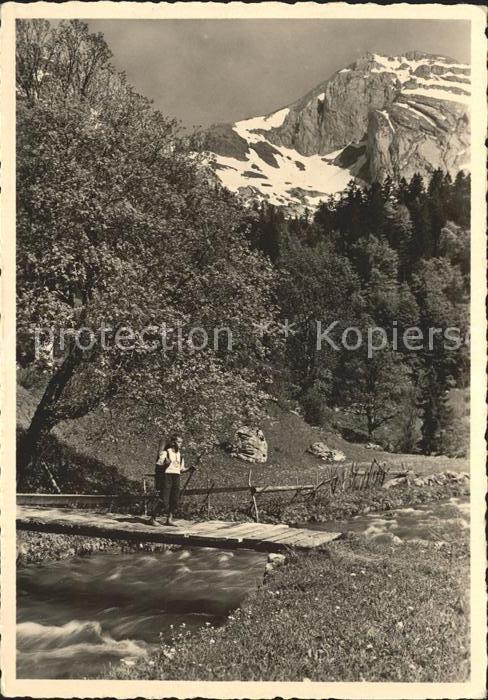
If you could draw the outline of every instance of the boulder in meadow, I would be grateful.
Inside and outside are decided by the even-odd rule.
[[[253,463],[266,463],[268,454],[268,446],[263,431],[259,428],[243,426],[236,430],[231,452],[235,456],[245,461]]]
[[[306,451],[310,453],[328,463],[338,463],[342,462],[346,460],[346,455],[342,451],[330,448],[324,443],[319,441],[312,444]]]

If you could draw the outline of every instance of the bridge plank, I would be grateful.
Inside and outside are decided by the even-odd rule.
[[[260,541],[264,540],[262,535],[271,534],[270,530],[276,535],[284,535],[290,529],[286,526],[271,526],[255,523],[254,525],[250,524],[244,524],[237,528],[233,523],[230,527],[220,527],[216,529],[212,527],[199,529],[197,528],[188,530],[190,535],[203,536],[207,538],[228,540],[232,541],[235,540],[241,542],[244,538],[245,540]]]
[[[221,529],[226,529],[229,527],[229,523],[222,521],[207,521],[209,522],[200,521],[196,522],[192,521],[187,521],[185,526],[188,532],[192,534],[195,534],[199,532],[203,533],[210,532],[214,532]],[[178,525],[180,521],[177,520],[176,523]]]
[[[338,539],[339,533],[333,533],[331,538],[331,533],[317,532],[317,534],[311,534],[301,530],[293,537],[282,540],[286,546],[301,549],[314,549],[325,545],[334,539]]]
[[[289,528],[288,532],[280,533],[272,533],[268,534],[264,533],[261,539],[265,542],[288,542],[292,543],[299,539],[303,539],[303,530],[296,528]]]
[[[204,523],[199,523],[192,527],[190,531],[192,533],[213,534],[220,534],[223,530],[233,536],[239,537],[242,532],[247,532],[258,531],[259,527],[256,523],[226,523],[221,521],[220,527],[206,527]]]
[[[65,509],[18,506],[17,529],[96,537],[171,544],[186,546],[214,547],[227,549],[246,548],[272,552],[292,547],[309,549],[323,544],[337,537],[338,533],[321,532],[290,527],[282,524],[275,525],[262,523],[213,521],[201,522],[178,520],[176,526],[150,525],[146,518],[131,515],[98,513]]]
[[[242,523],[236,527],[229,528],[229,531],[233,533],[234,536],[238,538],[249,537],[253,537],[259,536],[259,533],[262,533],[262,528],[260,528],[258,524],[246,523],[242,524]]]

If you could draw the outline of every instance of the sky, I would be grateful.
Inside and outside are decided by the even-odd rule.
[[[367,51],[395,55],[414,50],[449,56],[463,63],[470,62],[470,23],[466,21],[438,20],[333,20],[329,19],[191,20],[93,20],[87,21],[91,30],[102,32],[113,53],[112,65],[126,73],[129,81],[138,92],[154,100],[155,106],[167,116],[178,118],[186,126],[207,126],[213,123],[232,122],[249,117],[267,114],[293,102],[339,69],[352,62]]]

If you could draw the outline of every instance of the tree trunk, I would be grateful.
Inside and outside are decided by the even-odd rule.
[[[374,431],[377,426],[376,426],[373,413],[368,409],[366,412],[367,422],[367,426],[368,436],[370,440],[372,440],[374,436]]]
[[[39,459],[42,447],[53,426],[47,418],[44,419],[36,410],[39,420],[33,421],[25,433],[22,434],[19,440],[17,452],[17,469],[16,478],[18,491],[25,488],[28,480],[28,476],[32,473]]]
[[[81,349],[73,345],[69,353],[61,365],[52,376],[37,407],[29,427],[20,439],[17,455],[17,488],[24,486],[29,476],[35,468],[40,456],[45,441],[52,429],[63,417],[57,414],[55,408],[62,395],[67,384],[73,375],[76,368],[81,361],[82,353]]]

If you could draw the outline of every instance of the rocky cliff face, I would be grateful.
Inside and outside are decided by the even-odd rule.
[[[368,54],[349,66],[337,72],[298,101],[269,115],[213,127],[208,131],[206,144],[216,175],[225,186],[247,198],[261,199],[293,209],[317,206],[322,199],[345,188],[352,177],[362,182],[382,181],[386,176],[410,178],[416,171],[426,176],[438,167],[454,174],[469,166],[469,150],[470,68],[446,57],[412,52],[401,57]]]

